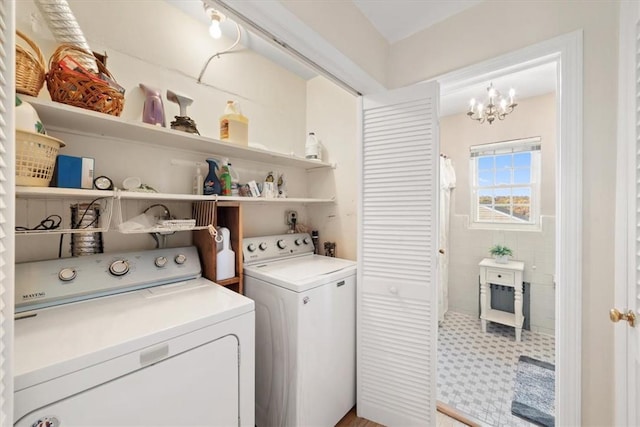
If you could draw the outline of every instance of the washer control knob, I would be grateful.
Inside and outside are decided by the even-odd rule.
[[[250,252],[254,252],[256,249],[256,245],[254,243],[250,243],[247,247],[247,250]]]
[[[261,242],[259,245],[259,249],[263,251],[267,249],[267,243],[265,242]]]
[[[306,236],[303,240],[303,241],[305,245],[310,243],[310,239],[307,237]]]
[[[109,271],[112,275],[117,276],[122,276],[128,273],[130,268],[129,264],[127,260],[120,259],[120,260],[113,261],[109,267]]]
[[[155,258],[154,264],[158,267],[161,268],[165,267],[168,261],[166,257],[162,256],[158,256],[160,257]]]
[[[299,238],[295,240],[295,244],[296,246],[300,246],[302,243],[302,239]]]
[[[182,265],[183,264],[187,261],[187,257],[183,254],[177,254],[174,260],[176,264]]]
[[[278,248],[283,249],[285,249],[287,245],[286,246],[286,242],[282,239],[281,239],[277,241],[277,244]]]
[[[75,279],[76,275],[76,270],[72,268],[63,268],[58,274],[59,279],[62,281],[67,282],[72,280]]]

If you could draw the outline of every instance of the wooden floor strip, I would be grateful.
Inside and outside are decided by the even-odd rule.
[[[437,401],[437,410],[442,413],[454,419],[471,427],[483,427],[487,425],[468,416],[462,414],[455,410],[456,409],[439,401]]]
[[[385,427],[385,426],[363,418],[358,417],[356,413],[356,408],[354,407],[336,425],[336,427]],[[469,427],[485,427],[485,424],[473,420],[469,417],[463,415],[457,412],[450,406],[437,402],[437,410],[442,414]],[[450,421],[445,424],[449,425]]]

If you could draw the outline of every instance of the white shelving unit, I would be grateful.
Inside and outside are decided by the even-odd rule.
[[[307,170],[334,167],[334,164],[309,160],[293,155],[278,153],[221,141],[210,138],[130,120],[42,99],[21,95],[22,99],[32,104],[47,129],[65,131],[77,134],[92,135],[99,135],[116,139],[145,142],[160,146],[214,154],[218,156],[234,158],[278,165],[302,168]]]
[[[165,233],[203,229],[207,227],[195,226],[190,228],[170,229],[159,227],[148,229],[120,231],[117,225],[131,218],[124,218],[123,201],[147,201],[151,203],[212,201],[221,202],[238,202],[244,204],[317,204],[334,203],[336,198],[264,198],[221,196],[201,196],[197,195],[138,192],[115,189],[107,191],[50,187],[16,187],[16,203],[24,203],[33,209],[24,209],[30,213],[24,219],[26,229],[35,227],[43,220],[30,211],[47,212],[53,211],[63,218],[60,228],[55,230],[36,230],[32,229],[15,232],[22,235],[50,233],[76,233],[115,230],[125,234],[157,232]],[[310,170],[321,168],[334,168],[334,164],[308,160],[297,156],[282,154],[221,141],[210,138],[138,122],[37,98],[21,95],[21,98],[33,105],[47,129],[89,136],[101,136],[113,139],[143,143],[161,147],[193,151],[232,158]],[[69,217],[69,204],[93,201],[100,198],[104,214],[98,230],[85,230],[72,228]],[[128,212],[127,216],[131,216],[133,212]],[[113,217],[116,224],[111,224]]]
[[[182,194],[153,193],[129,191],[117,189],[113,190],[98,190],[74,189],[51,187],[22,187],[18,186],[16,189],[16,197],[23,199],[33,198],[36,199],[89,199],[103,197],[119,198],[125,200],[176,201],[229,201],[245,203],[253,203],[258,204],[262,203],[301,204],[318,204],[335,203],[335,198],[320,199],[314,198],[273,198],[220,196],[215,195],[209,196]]]

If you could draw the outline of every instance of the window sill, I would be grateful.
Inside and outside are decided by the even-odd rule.
[[[535,232],[541,232],[542,228],[541,223],[533,224],[525,224],[503,223],[490,223],[470,222],[468,228],[472,230],[481,230],[504,231],[512,231]]]

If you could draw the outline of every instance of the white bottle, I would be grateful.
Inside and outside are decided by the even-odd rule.
[[[192,194],[197,195],[203,195],[204,187],[204,179],[202,174],[200,168],[199,164],[196,164],[196,174],[193,179],[193,185]]]
[[[321,161],[322,159],[321,145],[316,137],[314,132],[310,132],[307,137],[305,147],[305,158],[309,160]]]
[[[216,258],[216,280],[223,280],[235,277],[235,252],[231,249],[230,242],[230,232],[228,228],[224,227],[219,227],[219,231],[223,237],[221,249],[217,251]]]

